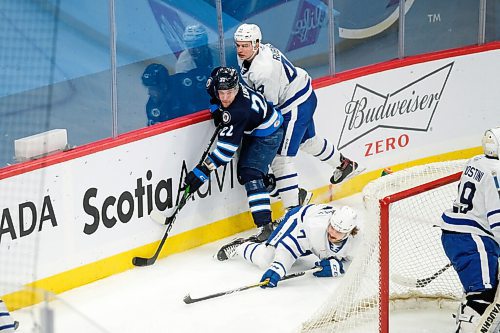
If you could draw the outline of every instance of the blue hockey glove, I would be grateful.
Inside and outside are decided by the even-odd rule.
[[[191,171],[187,174],[184,180],[184,187],[185,189],[188,185],[190,187],[189,192],[192,193],[196,192],[203,184],[204,182],[208,180],[210,172],[210,171],[206,166],[202,165],[198,165]]]
[[[323,269],[321,270],[313,273],[314,276],[319,277],[335,277],[344,274],[344,271],[342,261],[340,261],[334,258],[330,259],[323,259],[315,264],[316,267],[320,267]]]
[[[220,109],[218,104],[210,104],[210,110],[212,118],[216,127],[223,121],[222,116],[223,112]]]
[[[219,109],[219,105],[217,104],[210,104],[209,107],[210,113],[212,114],[218,111]]]
[[[273,288],[277,286],[281,278],[279,274],[275,271],[272,269],[268,269],[264,274],[261,279],[260,282],[263,282],[268,279],[269,280],[268,284],[261,286],[261,288]]]

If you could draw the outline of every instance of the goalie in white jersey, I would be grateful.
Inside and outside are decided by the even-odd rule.
[[[284,124],[285,134],[277,156],[271,166],[276,178],[276,186],[285,208],[293,207],[299,204],[298,173],[291,159],[296,156],[299,148],[332,166],[334,170],[330,183],[338,184],[360,172],[358,164],[345,157],[336,149],[332,143],[323,138],[316,136],[313,118],[317,103],[317,99],[311,84],[311,78],[305,70],[295,66],[277,49],[270,44],[261,44],[262,35],[259,27],[254,24],[243,24],[238,27],[234,35],[241,75],[246,84],[263,94],[267,100],[280,109],[284,117]]]
[[[482,141],[484,155],[478,155],[469,160],[461,176],[457,196],[452,209],[445,211],[442,216],[442,243],[446,254],[450,260],[459,277],[465,293],[465,300],[460,306],[457,317],[457,333],[475,332],[477,327],[480,332],[499,332],[500,324],[500,314],[489,316],[500,309],[499,298],[495,295],[498,284],[498,260],[500,253],[500,167],[499,154],[500,126],[486,131]]]
[[[339,209],[323,204],[312,204],[293,208],[288,211],[279,224],[265,243],[255,242],[240,238],[225,246],[218,252],[217,258],[222,261],[237,255],[254,264],[266,270],[260,281],[270,280],[264,287],[276,287],[281,278],[288,274],[290,269],[296,260],[302,256],[313,255],[317,257],[316,266],[321,267],[320,271],[313,273],[318,277],[334,277],[344,274],[344,262],[351,260],[353,241],[353,237],[358,233],[357,214],[351,207],[344,206]]]

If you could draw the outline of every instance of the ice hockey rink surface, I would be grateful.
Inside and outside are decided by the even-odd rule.
[[[82,333],[107,332],[111,333],[146,332],[173,332],[177,333],[200,332],[249,332],[298,332],[302,323],[315,313],[328,297],[334,297],[336,288],[343,278],[316,278],[310,274],[290,280],[280,282],[277,288],[269,289],[255,288],[191,304],[185,304],[182,299],[188,294],[195,298],[260,282],[263,271],[237,257],[221,263],[212,257],[221,246],[238,235],[234,236],[158,260],[155,264],[149,267],[139,267],[63,293],[47,304],[54,314],[54,333]],[[434,333],[453,332],[454,322],[451,310],[401,310],[391,315],[390,333]],[[12,316],[21,323],[18,332],[42,332],[38,324],[40,304],[34,307],[15,311]],[[365,214],[360,193],[332,203],[335,205],[347,204],[359,210],[361,218]],[[304,270],[314,266],[314,259],[305,258],[295,263],[293,272]],[[250,230],[240,234],[246,237],[256,230]],[[371,333],[361,328],[357,332]]]

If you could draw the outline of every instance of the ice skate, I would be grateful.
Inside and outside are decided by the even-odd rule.
[[[221,261],[225,261],[235,256],[236,254],[236,248],[240,245],[245,242],[245,238],[238,238],[221,247],[219,251],[217,252],[216,256],[217,260]]]
[[[304,206],[309,204],[312,198],[313,193],[306,190],[302,188],[299,188],[299,195],[298,193],[299,200],[299,204],[300,206]]]
[[[339,184],[344,181],[364,171],[364,168],[360,168],[357,162],[355,162],[341,155],[340,158],[341,164],[335,169],[331,178],[330,179],[331,184]]]
[[[261,243],[267,240],[272,233],[274,229],[272,223],[269,223],[259,228],[261,229],[259,231],[256,235],[251,236],[248,240],[254,242]]]

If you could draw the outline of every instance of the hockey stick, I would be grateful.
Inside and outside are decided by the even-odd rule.
[[[406,277],[399,274],[395,274],[391,276],[391,280],[396,283],[400,285],[409,287],[414,288],[422,288],[426,286],[442,274],[449,268],[453,265],[448,263],[429,277],[418,279],[416,278]]]
[[[201,297],[197,298],[192,298],[189,293],[184,297],[183,301],[187,304],[191,304],[197,302],[222,296],[231,294],[250,289],[263,286],[268,284],[270,280],[265,280],[261,282],[241,287],[226,291],[216,293]],[[315,267],[305,271],[294,273],[289,274],[284,276],[280,281],[286,280],[302,276],[309,272],[314,272],[319,271],[323,268],[319,267]]]
[[[164,217],[164,223],[162,224],[168,225],[167,229],[164,234],[158,247],[153,256],[149,258],[139,257],[134,257],[132,260],[133,265],[138,266],[148,266],[154,264],[158,257],[161,251],[175,220],[179,211],[183,208],[191,196],[190,189],[188,185],[184,190],[181,198],[172,215]],[[222,123],[217,126],[215,131],[211,138],[209,143],[207,147],[203,153],[199,163],[202,163],[208,155],[209,151],[217,136],[222,128]],[[152,214],[153,215],[158,215],[159,213]]]
[[[149,266],[155,263],[157,259],[159,254],[161,251],[166,240],[173,225],[173,221],[175,220],[177,214],[191,196],[192,195],[189,191],[189,185],[184,191],[181,199],[172,216],[170,217],[165,217],[165,224],[168,224],[167,230],[165,232],[158,247],[153,256],[149,258],[139,257],[134,257],[132,260],[133,265],[138,266]]]

